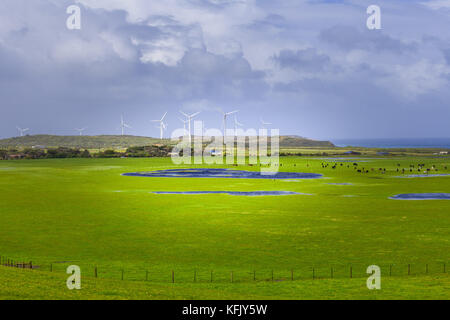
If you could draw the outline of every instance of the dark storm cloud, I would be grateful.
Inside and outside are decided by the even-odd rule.
[[[287,27],[288,23],[288,22],[282,15],[276,14],[269,14],[263,19],[257,20],[248,25],[248,28],[251,29],[258,30],[272,28],[283,29]]]
[[[317,52],[317,49],[313,48],[309,48],[307,49],[294,51],[292,50],[283,50],[277,55],[272,58],[277,65],[282,68],[291,68],[295,70],[301,71],[312,72],[321,71],[325,69],[330,63],[330,59],[327,55],[323,54]]]
[[[446,48],[448,49],[443,49],[442,51],[445,59],[448,65],[450,65],[450,48]]]

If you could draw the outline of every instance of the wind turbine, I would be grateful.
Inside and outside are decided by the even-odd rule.
[[[153,120],[150,122],[159,122],[160,136],[161,141],[163,138],[163,134],[164,130],[168,127],[167,126],[164,122],[164,120],[167,114],[167,112],[166,112],[161,119],[162,120]]]
[[[235,110],[237,111],[234,111],[226,113],[222,111],[221,111],[223,115],[223,128],[224,132],[223,134],[225,138],[226,135],[226,126],[227,118],[228,116],[236,113],[240,111],[239,110]]]
[[[19,132],[20,136],[23,137],[25,132],[29,131],[31,129],[27,128],[23,129],[19,127],[16,127]]]
[[[262,118],[260,119],[263,129],[267,129],[266,125],[267,126],[272,125],[272,123],[265,122]]]
[[[84,131],[88,128],[76,128],[75,131],[78,131],[80,136],[82,136]]]
[[[235,136],[237,136],[237,128],[238,126],[241,127],[244,125],[242,124],[237,121],[237,117],[235,115],[234,120],[234,126]]]
[[[199,114],[201,113],[199,112],[195,113],[191,115],[189,115],[185,113],[182,111],[179,112],[184,115],[187,119],[188,125],[189,138],[189,142],[191,142],[192,138],[191,133],[191,122],[193,118]]]
[[[125,134],[125,128],[131,128],[131,126],[125,123],[123,117],[123,115],[121,115],[121,126],[120,124],[121,131],[121,135],[124,136]]]

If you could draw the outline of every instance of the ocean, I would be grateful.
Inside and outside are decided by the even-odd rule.
[[[330,139],[334,144],[339,147],[343,147],[352,146],[357,147],[380,148],[435,148],[450,149],[450,138],[396,138],[388,139]]]

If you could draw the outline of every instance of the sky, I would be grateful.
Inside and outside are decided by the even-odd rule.
[[[17,127],[30,128],[30,134],[76,135],[75,128],[86,128],[85,135],[120,134],[120,114],[131,127],[126,132],[133,135],[158,136],[160,131],[151,120],[159,119],[167,111],[168,137],[170,132],[183,126],[179,110],[189,113],[202,112],[198,117],[209,128],[222,128],[221,111],[240,110],[236,118],[248,129],[261,127],[261,118],[284,135],[296,135],[316,139],[361,138],[450,137],[450,0],[415,1],[409,0],[366,1],[362,0],[157,0],[1,0],[0,8],[0,138],[18,136]],[[381,30],[369,30],[365,24],[369,16],[366,11],[369,4],[381,7]],[[81,30],[69,30],[65,24],[69,16],[66,10],[71,4],[81,7]],[[230,118],[228,126],[232,128],[234,119]]]

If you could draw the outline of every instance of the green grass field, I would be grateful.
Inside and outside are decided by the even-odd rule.
[[[350,162],[336,168],[322,168],[321,163],[328,160],[300,157],[283,157],[281,170],[321,173],[325,178],[310,180],[274,180],[159,178],[125,177],[121,173],[176,168],[169,159],[82,159],[15,161],[0,161],[0,255],[18,262],[31,261],[39,268],[32,271],[0,267],[0,298],[9,299],[43,298],[48,299],[128,299],[245,299],[250,298],[285,299],[331,299],[450,298],[448,270],[450,246],[450,200],[414,201],[389,200],[390,196],[401,193],[450,192],[450,177],[403,179],[396,170],[423,163],[429,168],[434,165],[443,173],[450,173],[450,160],[446,158],[430,158],[406,157],[362,159],[358,166],[377,169],[365,174],[356,172]],[[282,190],[311,194],[274,197],[246,197],[226,195],[155,195],[151,191],[224,191]],[[65,269],[71,264],[80,265],[83,277],[83,289],[78,292],[69,292],[65,285]],[[382,268],[382,290],[376,292],[366,289],[366,267],[374,263]],[[237,167],[237,169],[258,170],[258,167]],[[378,168],[387,168],[386,174],[381,174]],[[99,277],[94,279],[95,266]],[[176,281],[172,285],[172,270]],[[333,185],[347,182],[352,185]]]

